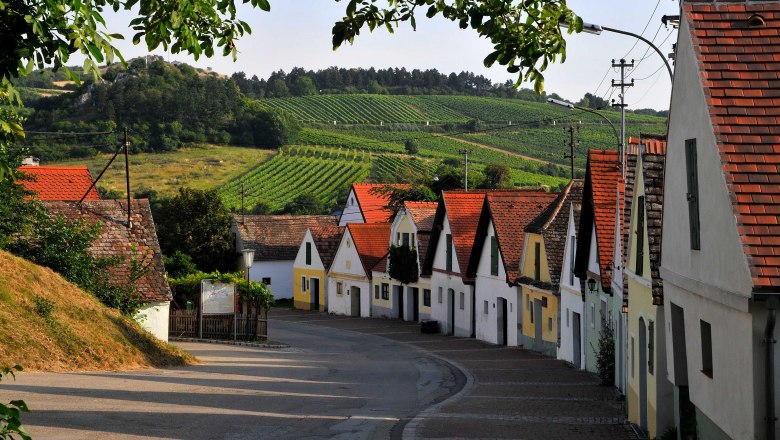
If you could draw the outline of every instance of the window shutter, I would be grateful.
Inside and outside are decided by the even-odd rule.
[[[491,236],[491,275],[496,276],[498,275],[498,249],[497,240],[495,236]]]
[[[306,242],[306,265],[311,265],[311,244],[310,242]]]
[[[644,257],[644,233],[645,225],[644,227],[645,209],[645,197],[641,195],[638,199],[637,216],[636,244],[635,263],[635,271],[636,275],[641,276],[643,275]]]
[[[446,238],[446,270],[448,271],[452,271],[452,235],[447,233]]]
[[[534,275],[534,279],[536,280],[540,280],[541,276],[541,264],[540,247],[540,243],[536,242],[538,243],[535,243],[534,252],[535,269]]]
[[[701,250],[700,239],[699,197],[698,186],[698,172],[696,143],[696,139],[688,139],[685,144],[687,179],[687,198],[689,210],[690,244],[692,249],[697,250]]]

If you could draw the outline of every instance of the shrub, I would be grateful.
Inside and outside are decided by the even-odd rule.
[[[34,296],[35,310],[38,315],[45,319],[50,319],[54,306],[53,302],[46,298],[41,296]]]
[[[614,330],[611,323],[602,319],[602,324],[598,342],[597,359],[597,366],[598,374],[601,380],[601,384],[607,386],[614,384],[615,376],[615,357],[614,334]]]
[[[9,438],[16,438],[17,436],[23,440],[27,440],[32,439],[30,435],[24,428],[21,423],[20,416],[20,412],[30,412],[24,401],[20,400],[12,400],[8,405],[0,403],[0,438],[4,439]],[[15,378],[15,371],[23,371],[22,367],[18,365],[11,367],[4,366],[0,367],[0,381],[8,377]]]

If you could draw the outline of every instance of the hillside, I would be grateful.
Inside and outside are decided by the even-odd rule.
[[[3,339],[0,345],[0,365],[21,365],[27,370],[63,371],[88,370],[110,370],[181,365],[194,361],[190,355],[172,346],[163,343],[141,330],[136,323],[103,306],[91,295],[77,288],[49,269],[41,267],[0,250],[0,333]],[[48,318],[44,318],[46,306],[44,300],[50,302],[51,310]]]

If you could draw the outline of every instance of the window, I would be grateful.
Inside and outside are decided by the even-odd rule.
[[[535,263],[534,272],[534,280],[540,280],[541,276],[541,268],[540,247],[540,243],[536,242],[534,246],[534,265]]]
[[[336,285],[336,294],[339,296],[343,295],[343,283],[341,282],[337,282]]]
[[[380,287],[379,285],[375,285],[374,291],[375,299],[379,299],[380,295]]]
[[[511,313],[513,310],[513,303],[510,302],[509,305],[509,312]]]
[[[305,292],[307,290],[306,287],[306,278],[307,277],[303,276],[301,278],[301,292]]]
[[[423,306],[428,307],[432,306],[431,305],[431,290],[429,289],[423,289]]]
[[[573,286],[574,284],[574,270],[575,262],[576,248],[575,250],[576,243],[576,239],[575,235],[570,237],[571,246],[569,258],[570,262],[569,273],[569,284]]]
[[[311,265],[311,244],[312,243],[308,242],[306,244],[306,249],[305,264],[307,265]]]
[[[649,320],[648,333],[648,372],[653,375],[654,367],[654,322]]]
[[[566,310],[566,327],[568,328],[570,325],[570,320],[569,316],[570,312],[568,308]]]
[[[595,305],[593,304],[591,304],[590,315],[590,322],[591,328],[595,328]]]
[[[466,309],[465,308],[465,296],[464,292],[460,292],[459,299],[459,308],[462,310]]]
[[[701,250],[700,235],[699,202],[698,183],[698,173],[696,139],[689,139],[685,141],[686,166],[687,176],[687,198],[689,210],[690,247],[694,250]]]
[[[491,248],[491,252],[490,271],[491,275],[496,276],[498,275],[498,250],[497,239],[494,235],[490,237]]]
[[[635,274],[638,276],[642,276],[643,272],[644,252],[644,234],[645,200],[645,196],[638,197],[637,216],[637,229],[635,232],[637,235],[636,239],[635,268]]]
[[[263,284],[267,285],[271,285],[271,277],[263,277],[261,281],[262,281]]]
[[[534,322],[534,310],[533,303],[531,303],[530,306],[529,310],[530,314],[530,321],[532,325]]]
[[[710,378],[714,377],[713,376],[712,348],[711,327],[710,323],[700,320],[702,359],[702,368],[701,372]]]
[[[548,331],[552,331],[553,329],[553,322],[552,318],[548,318]]]
[[[389,298],[389,284],[387,283],[382,283],[381,286],[381,299],[386,300],[390,299]]]
[[[633,336],[631,338],[631,377],[634,378],[635,376],[635,340]]]
[[[411,247],[410,238],[410,234],[408,233],[403,233],[402,236],[402,242],[401,244],[405,247]]]
[[[483,314],[487,315],[489,312],[489,303],[486,299],[483,303]]]
[[[446,270],[448,271],[452,271],[452,244],[453,246],[452,239],[452,235],[450,234],[446,234]]]
[[[438,289],[438,303],[441,304],[443,303],[443,289],[444,288],[440,287]]]

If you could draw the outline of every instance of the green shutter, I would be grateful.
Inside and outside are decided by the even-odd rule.
[[[306,257],[305,264],[307,265],[311,265],[311,244],[310,242],[306,242],[306,254],[305,259]]]
[[[540,247],[540,243],[536,242],[538,243],[535,243],[534,251],[535,255],[534,259],[535,263],[535,269],[534,276],[535,280],[540,280],[541,276],[541,260]]]
[[[701,250],[700,237],[699,200],[698,183],[698,173],[696,143],[696,139],[688,139],[685,144],[687,176],[687,198],[689,209],[690,242],[692,250]]]
[[[497,240],[495,236],[491,236],[491,275],[496,276],[498,275],[498,249]]]
[[[452,271],[452,235],[447,233],[446,238],[446,270],[448,271]]]
[[[641,277],[643,273],[644,249],[644,239],[645,197],[643,196],[638,197],[637,216],[636,244],[635,263],[635,274]]]

